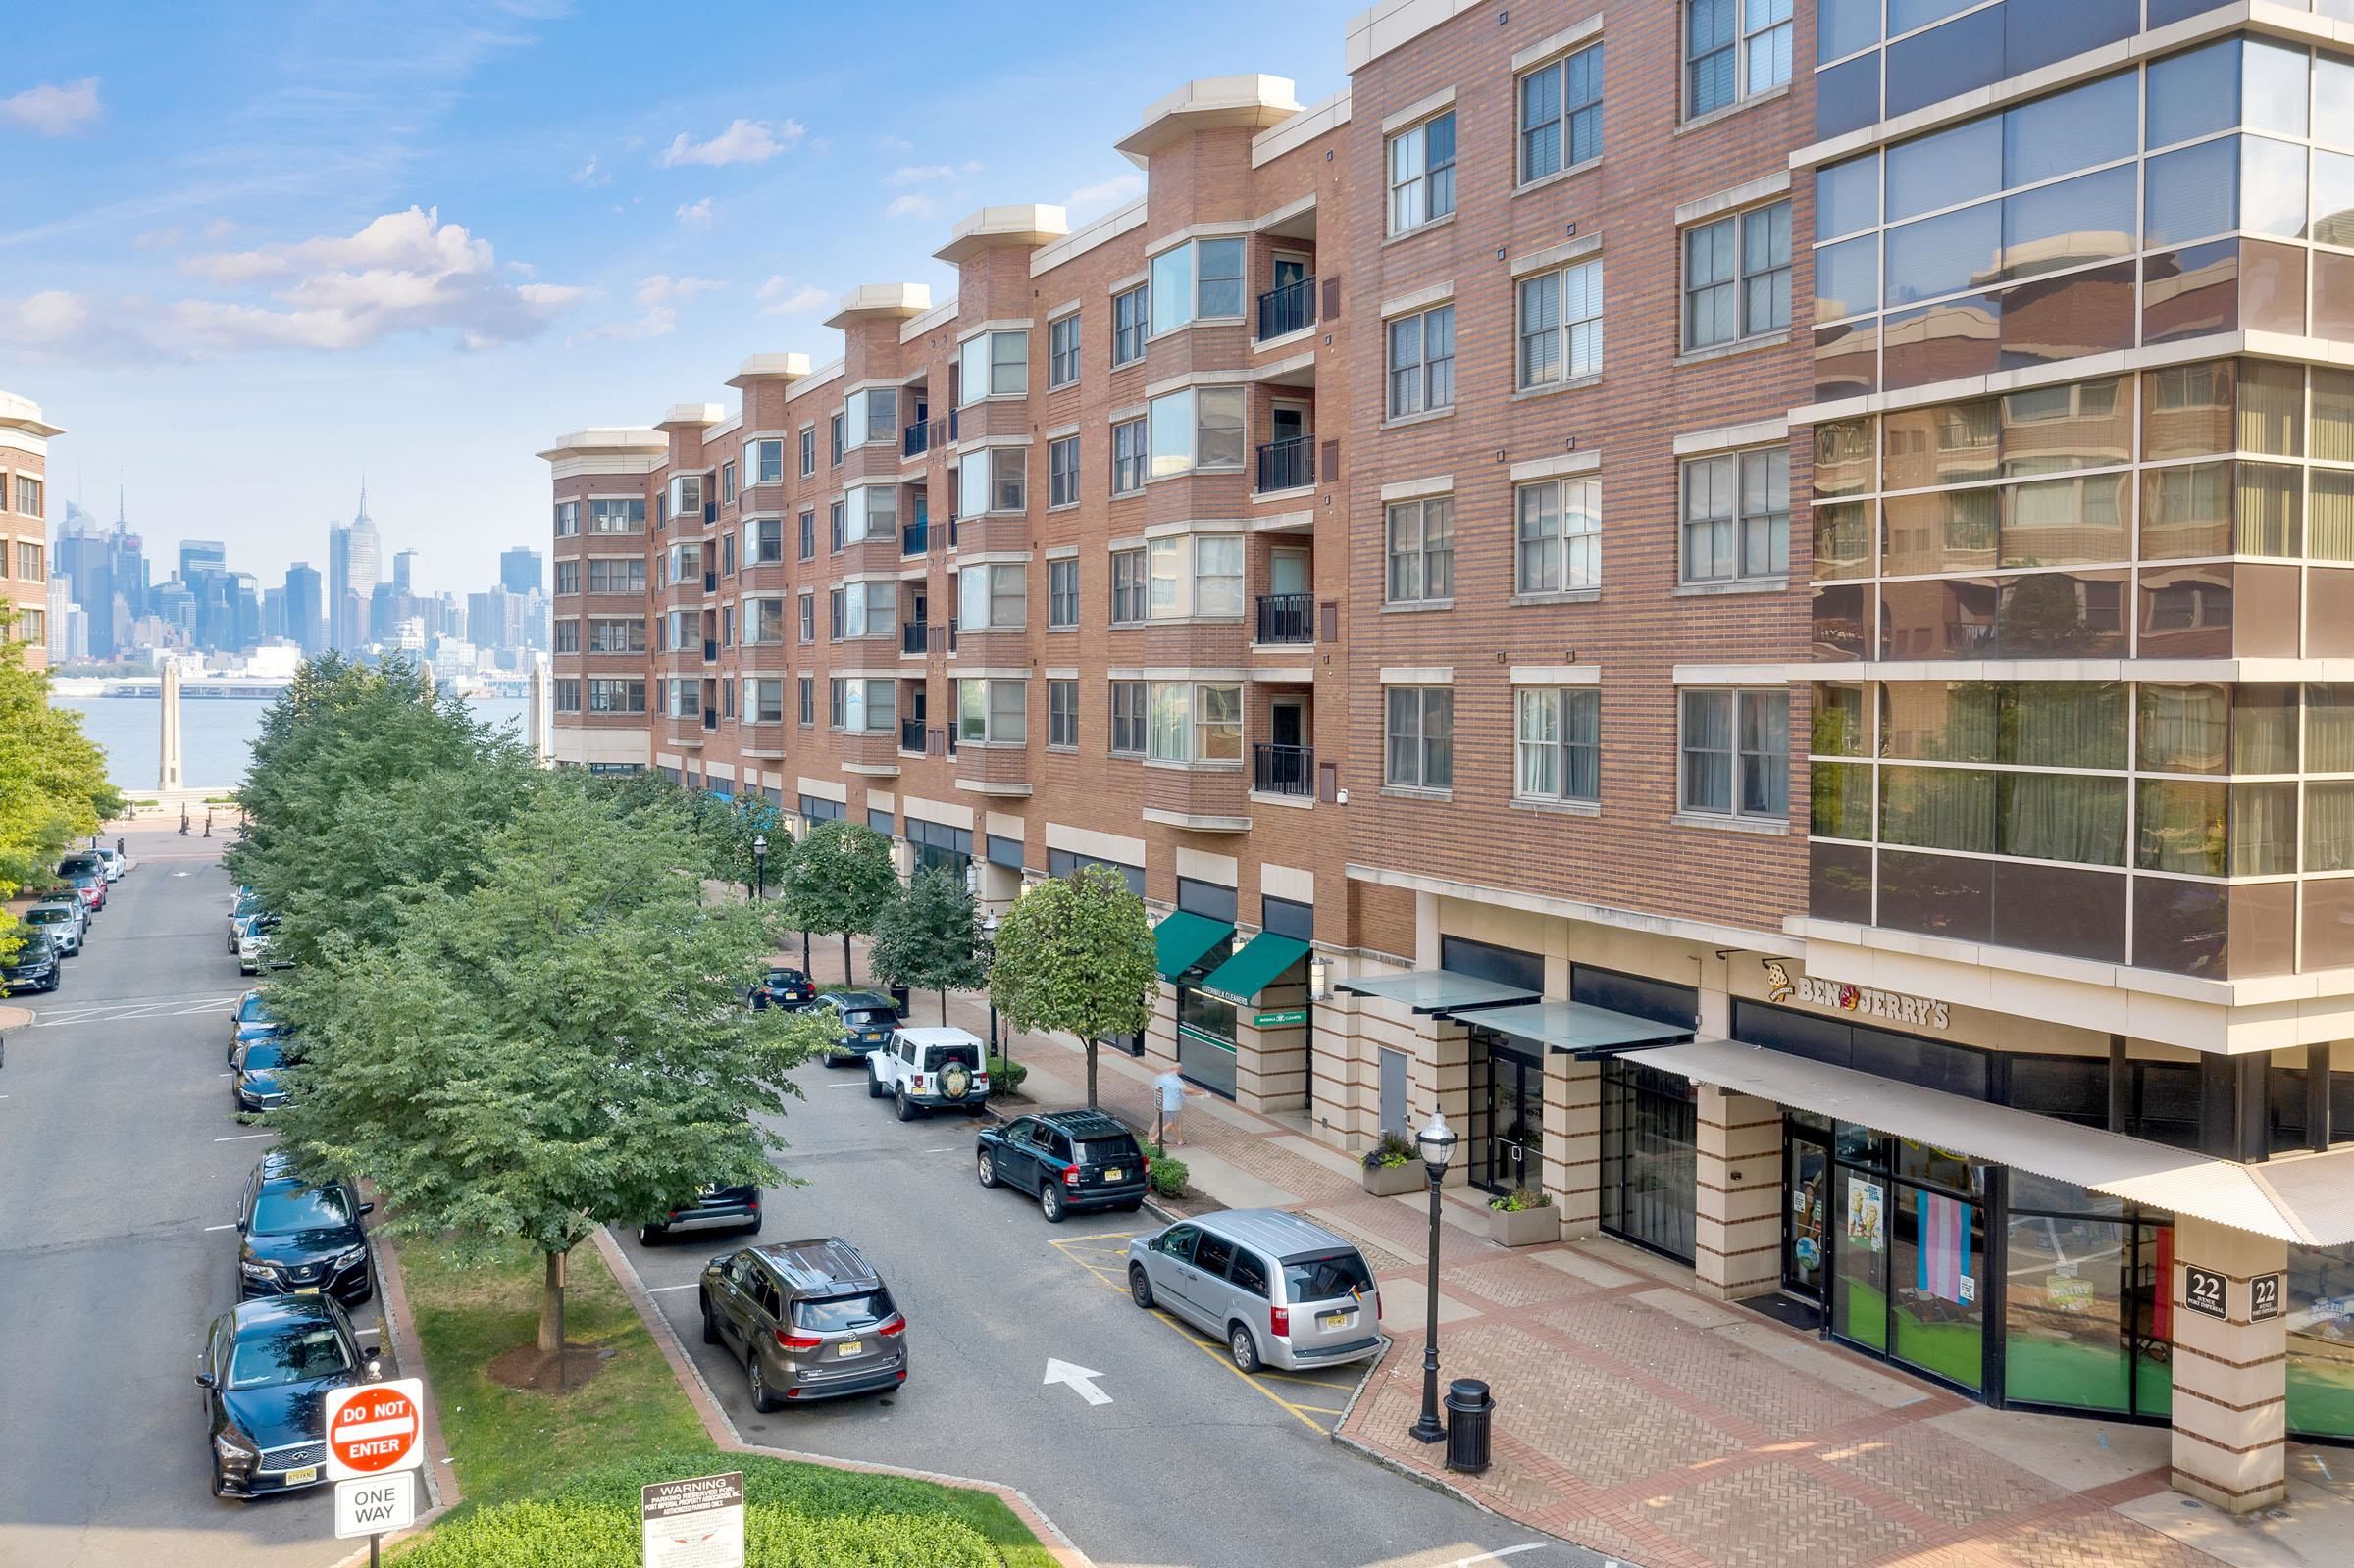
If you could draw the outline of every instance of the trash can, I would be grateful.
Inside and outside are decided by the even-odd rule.
[[[910,988],[904,985],[894,985],[888,987],[888,991],[897,1015],[903,1020],[909,1015],[911,1007]]]
[[[1448,1412],[1446,1467],[1453,1471],[1475,1474],[1484,1472],[1490,1466],[1491,1425],[1495,1404],[1486,1382],[1474,1379],[1452,1380],[1444,1402]]]

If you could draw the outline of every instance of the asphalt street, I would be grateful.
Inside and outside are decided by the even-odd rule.
[[[797,1075],[807,1099],[785,1119],[790,1144],[777,1163],[802,1186],[771,1188],[761,1242],[840,1235],[865,1251],[910,1319],[911,1378],[896,1393],[752,1413],[742,1368],[701,1341],[696,1282],[705,1261],[754,1239],[720,1234],[679,1236],[648,1248],[625,1234],[625,1249],[746,1442],[1010,1484],[1023,1490],[1102,1566],[1288,1564],[1295,1568],[1425,1568],[1501,1559],[1522,1568],[1605,1561],[1410,1482],[1332,1443],[1326,1435],[1361,1368],[1343,1378],[1242,1377],[1203,1336],[1130,1302],[1118,1254],[1126,1236],[1152,1229],[1151,1213],[1080,1215],[1049,1226],[1029,1198],[976,1184],[973,1122],[959,1115],[901,1123],[863,1092],[861,1072],[811,1065]],[[1095,1372],[1105,1403],[1092,1405],[1074,1386],[1045,1382],[1049,1358]]]
[[[225,945],[228,883],[205,841],[160,833],[131,838],[141,864],[114,885],[82,955],[70,959],[58,992],[14,999],[36,1015],[34,1026],[9,1030],[0,1081],[0,1320],[11,1341],[0,1361],[0,1564],[12,1568],[311,1568],[339,1559],[327,1488],[245,1505],[211,1497],[205,1429],[192,1375],[205,1325],[234,1301],[234,1205],[266,1139],[235,1121],[224,1060],[230,1005],[246,986]],[[376,1323],[373,1305],[354,1316],[364,1331]]]

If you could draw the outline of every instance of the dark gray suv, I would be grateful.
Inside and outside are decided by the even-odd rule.
[[[772,1412],[786,1404],[895,1389],[906,1380],[909,1363],[905,1317],[871,1265],[849,1242],[835,1237],[755,1246],[716,1256],[705,1266],[698,1289],[704,1342],[721,1346],[744,1364],[750,1400],[757,1411]]]

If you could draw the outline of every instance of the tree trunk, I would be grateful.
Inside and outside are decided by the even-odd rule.
[[[844,985],[854,985],[854,974],[852,968],[851,943],[850,934],[845,930],[842,935],[842,938],[844,956]]]
[[[566,1283],[567,1253],[549,1251],[543,1254],[543,1286],[537,1333],[537,1349],[543,1353],[551,1353],[559,1349],[562,1328],[563,1298]]]
[[[1087,1103],[1090,1110],[1098,1109],[1098,1060],[1099,1042],[1092,1037],[1084,1040],[1087,1072]]]
[[[940,1012],[940,1022],[944,1027],[947,1021],[946,1016],[946,989],[944,988],[938,992]]]

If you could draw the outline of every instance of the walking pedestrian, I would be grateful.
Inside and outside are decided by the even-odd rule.
[[[1182,1077],[1172,1069],[1153,1080],[1157,1118],[1162,1133],[1157,1141],[1164,1148],[1183,1144],[1182,1125],[1185,1097]]]

